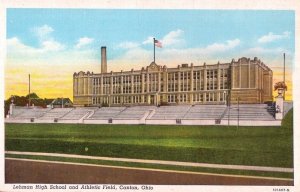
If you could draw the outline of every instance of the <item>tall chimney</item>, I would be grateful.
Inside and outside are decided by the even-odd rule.
[[[106,51],[106,47],[104,46],[105,47],[101,47],[101,73],[107,73],[107,62]]]

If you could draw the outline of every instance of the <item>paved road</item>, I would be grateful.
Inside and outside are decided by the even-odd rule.
[[[113,184],[178,184],[183,185],[187,184],[194,185],[203,185],[201,184],[210,185],[293,185],[293,180],[284,180],[272,179],[249,177],[250,178],[243,177],[209,174],[205,174],[171,171],[160,171],[147,169],[118,167],[95,165],[88,165],[67,163],[55,162],[46,162],[34,160],[24,160],[7,158],[5,161],[5,183],[46,183],[69,184],[77,183],[80,184],[86,183],[91,184],[104,184],[108,183]]]

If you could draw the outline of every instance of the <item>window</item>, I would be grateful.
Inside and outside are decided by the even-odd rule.
[[[218,76],[218,70],[214,70],[214,78],[217,78]]]

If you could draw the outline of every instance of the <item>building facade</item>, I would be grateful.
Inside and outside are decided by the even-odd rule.
[[[212,65],[195,66],[192,64],[184,64],[180,65],[176,68],[168,68],[165,66],[161,66],[153,62],[148,66],[140,70],[136,70],[107,73],[106,48],[102,46],[101,51],[101,74],[95,74],[92,72],[84,72],[74,73],[73,78],[73,100],[74,106],[106,106],[141,105],[156,105],[179,104],[215,104],[236,103],[239,99],[239,103],[262,103],[273,100],[272,91],[273,74],[271,69],[255,57],[253,60],[244,57],[235,61],[234,59],[229,63],[219,63]]]

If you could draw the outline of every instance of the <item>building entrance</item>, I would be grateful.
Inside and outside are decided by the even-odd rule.
[[[150,104],[153,105],[155,104],[155,95],[150,95]]]

